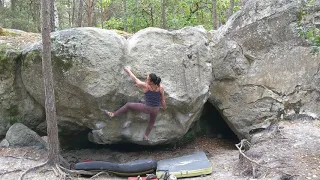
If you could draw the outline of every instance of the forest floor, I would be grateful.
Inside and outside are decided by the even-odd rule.
[[[147,159],[151,158],[157,160],[178,157],[200,151],[204,151],[212,165],[213,171],[211,174],[204,177],[184,178],[187,180],[245,180],[254,179],[253,176],[259,179],[270,180],[299,180],[305,179],[320,180],[320,121],[304,121],[288,121],[280,122],[278,126],[262,132],[255,135],[252,140],[250,149],[245,154],[259,165],[247,160],[239,159],[239,151],[234,144],[240,143],[235,140],[231,140],[208,137],[199,137],[194,140],[175,147],[174,146],[152,147],[128,145],[105,146],[97,148],[69,150],[63,150],[60,154],[70,163],[88,160],[96,160],[122,163],[142,159]],[[46,161],[47,157],[47,152],[43,150],[30,147],[18,148],[13,148],[0,148],[0,179],[11,180],[17,180],[22,173],[29,169]],[[46,167],[31,171],[26,174],[24,179],[41,179],[53,180],[58,179],[53,170],[45,166]],[[102,174],[93,179],[127,180],[127,177],[120,177],[112,175]],[[83,180],[90,179],[90,176],[79,176],[70,178],[71,179]]]
[[[211,162],[213,167],[213,173],[204,177],[185,178],[192,180],[210,180],[215,179],[219,180],[242,179],[247,179],[236,174],[234,170],[235,165],[238,161],[239,153],[234,144],[239,142],[233,142],[229,140],[206,137],[199,137],[196,139],[178,147],[162,147],[159,149],[136,146],[135,149],[131,149],[123,147],[118,147],[114,146],[109,148],[87,149],[71,150],[64,150],[61,155],[70,163],[87,160],[87,159],[122,163],[140,159],[148,159],[150,158],[158,160],[177,157],[194,153],[195,152],[204,151]],[[0,179],[15,180],[27,169],[42,163],[45,161],[47,155],[45,151],[29,147],[27,148],[0,148]],[[43,168],[38,170],[27,173],[24,179],[58,179],[49,168]],[[102,175],[93,179],[106,179],[123,180],[128,179],[125,177],[119,177],[111,175]],[[74,179],[90,179],[90,177],[83,177],[71,178]]]

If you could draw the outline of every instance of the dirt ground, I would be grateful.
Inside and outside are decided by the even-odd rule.
[[[205,177],[187,178],[188,179],[200,179],[204,180],[219,179],[240,179],[233,174],[233,166],[238,159],[238,151],[234,145],[236,142],[228,140],[215,138],[205,137],[199,137],[193,141],[177,147],[170,146],[166,147],[161,147],[158,149],[145,147],[141,147],[137,146],[132,148],[123,146],[119,147],[113,147],[109,149],[87,149],[79,151],[75,150],[67,151],[62,154],[69,162],[73,162],[82,161],[89,159],[96,160],[100,160],[112,162],[118,162],[122,163],[135,160],[152,158],[158,160],[177,157],[194,153],[200,151],[204,151],[211,162],[213,167],[213,173]],[[118,178],[114,177],[116,179],[128,179],[119,177]]]
[[[177,157],[200,151],[204,151],[211,162],[213,167],[213,173],[204,177],[184,178],[190,180],[210,180],[215,179],[219,180],[242,179],[246,179],[248,178],[241,177],[234,173],[233,169],[238,160],[238,151],[234,145],[236,142],[228,140],[208,137],[200,137],[195,140],[178,147],[169,146],[158,149],[149,147],[149,148],[138,146],[134,147],[134,149],[124,146],[115,146],[96,149],[68,150],[63,151],[62,154],[65,159],[71,163],[89,159],[123,163],[126,162],[135,160],[152,158],[158,160]],[[46,152],[39,150],[29,147],[31,148],[0,148],[0,179],[18,179],[19,177],[25,170],[43,162],[46,157]],[[25,179],[57,179],[52,171],[47,168],[43,168],[36,171],[32,171],[25,176]],[[105,179],[124,180],[128,178],[122,177],[102,175],[95,178],[96,179]],[[79,177],[74,179],[82,179],[80,180],[90,179],[90,177]]]
[[[249,157],[263,165],[272,169],[256,168],[261,175],[257,179],[270,180],[299,180],[305,179],[320,180],[320,161],[319,157],[320,141],[320,121],[296,121],[294,122],[280,122],[278,128],[271,128],[255,135],[252,140],[251,147],[246,153]],[[87,160],[89,159],[122,163],[135,160],[152,158],[158,160],[177,157],[200,151],[204,151],[211,163],[213,168],[212,174],[202,177],[184,178],[187,180],[247,180],[252,179],[252,167],[243,172],[244,166],[239,164],[239,152],[234,145],[239,142],[209,137],[198,137],[197,139],[179,146],[154,147],[146,147],[129,145],[105,146],[97,148],[72,150],[63,150],[61,153],[64,158],[71,163]],[[29,147],[25,148],[0,148],[0,179],[11,180],[16,180],[25,170],[40,164],[46,160],[47,152],[43,150]],[[24,179],[33,179],[40,180],[44,179],[51,180],[59,179],[55,175],[53,170],[47,167],[36,170],[28,172]],[[125,180],[128,178],[114,176],[102,175],[93,179]],[[85,180],[90,179],[90,177],[78,176],[69,179]],[[282,172],[288,172],[291,176],[286,177]]]

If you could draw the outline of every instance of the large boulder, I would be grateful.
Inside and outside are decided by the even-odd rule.
[[[35,128],[44,118],[43,112],[43,108],[32,99],[25,90],[21,80],[21,72],[20,74],[21,61],[20,57],[22,49],[30,44],[39,40],[39,34],[29,33],[19,31],[4,29],[2,31],[7,32],[0,36],[0,103],[0,137],[4,137],[7,131],[11,125],[17,122],[23,122],[30,127]]]
[[[106,117],[99,108],[103,107],[112,107],[112,101],[116,96],[118,89],[122,89],[123,75],[122,71],[123,67],[122,60],[124,56],[124,38],[111,31],[103,30],[96,28],[80,28],[78,29],[71,29],[65,30],[52,34],[52,56],[54,79],[56,99],[57,117],[61,134],[70,134],[89,129],[95,129],[98,122],[106,120]],[[43,85],[41,54],[42,44],[39,42],[23,50],[22,79],[25,87],[31,96],[39,103],[43,106],[45,101]],[[108,123],[109,128],[116,131],[117,121]],[[39,130],[45,131],[46,127],[45,123],[38,125]]]
[[[88,129],[93,129],[89,136],[91,141],[102,144],[115,143],[122,141],[128,141],[136,143],[142,143],[142,138],[150,116],[143,114],[130,112],[113,120],[108,120],[107,116],[99,109],[105,108],[111,111],[118,109],[127,102],[143,102],[143,93],[134,83],[122,69],[126,66],[131,66],[132,70],[141,80],[145,79],[147,74],[153,72],[159,75],[163,79],[162,83],[165,88],[168,110],[160,112],[150,137],[153,144],[163,143],[178,139],[186,133],[194,121],[198,120],[202,107],[209,95],[209,88],[211,77],[211,55],[206,36],[206,31],[201,27],[191,27],[172,32],[155,28],[149,28],[141,31],[134,35],[128,40],[112,31],[95,28],[80,28],[64,30],[52,34],[52,56],[58,121],[62,131],[67,132],[75,132]],[[26,89],[35,100],[44,106],[44,95],[41,71],[41,44],[37,43],[23,51],[22,79]]]
[[[162,85],[164,86],[168,108],[166,111],[161,111],[155,124],[154,130],[151,134],[151,140],[161,142],[168,140],[176,140],[184,135],[189,129],[193,123],[199,119],[204,104],[207,100],[209,96],[209,88],[211,81],[211,76],[212,68],[210,62],[212,58],[207,37],[207,33],[203,27],[187,27],[182,29],[174,31],[169,31],[156,28],[148,28],[140,31],[135,34],[129,39],[126,47],[127,53],[127,62],[135,71],[137,75],[140,79],[145,79],[148,73],[155,73],[162,78]],[[144,132],[145,124],[142,130],[138,134],[137,131],[141,128],[139,124],[132,124],[132,128],[125,132],[128,136],[132,132],[136,139],[141,139]],[[128,92],[138,92],[138,88],[133,88],[130,84],[125,87],[129,87]]]
[[[260,166],[253,163],[240,155],[239,166],[238,172],[240,175],[251,176],[256,179],[319,179],[320,174],[319,159],[320,154],[319,151],[320,146],[319,142],[320,134],[320,121],[305,121],[304,118],[289,121],[282,121],[275,125],[273,125],[267,130],[256,133],[252,136],[251,143],[246,150],[243,149],[246,156],[260,164]]]
[[[15,124],[11,126],[7,132],[5,139],[8,142],[9,146],[35,146],[41,148],[45,148],[47,147],[47,143],[35,132],[30,129],[24,125],[20,123],[15,123]]]
[[[252,134],[268,127],[280,119],[290,119],[302,116],[309,119],[315,119],[320,117],[320,106],[316,103],[320,97],[319,74],[320,61],[319,54],[312,55],[310,46],[304,38],[299,36],[298,28],[299,22],[299,14],[302,8],[298,1],[277,0],[265,1],[260,0],[258,1],[248,1],[243,9],[232,16],[229,20],[226,25],[215,31],[210,31],[211,37],[211,45],[214,56],[212,63],[213,69],[213,82],[211,88],[211,94],[209,101],[219,109],[227,122],[239,138],[250,138]]]

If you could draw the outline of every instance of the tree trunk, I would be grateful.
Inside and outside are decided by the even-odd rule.
[[[83,4],[83,0],[79,0],[79,4],[78,15],[77,23],[77,27],[81,27],[82,25],[82,19],[83,11],[82,13]]]
[[[41,32],[41,18],[40,20],[41,13],[40,15],[41,9],[41,1],[30,1],[30,9],[29,9],[31,17],[32,17],[32,20],[34,23],[38,32]]]
[[[229,17],[233,14],[234,4],[234,0],[230,0],[230,4],[228,10],[227,19],[229,19]]]
[[[17,4],[16,6],[17,0],[11,0],[11,10],[14,14],[16,10],[16,8]]]
[[[216,6],[216,0],[212,0],[212,17],[213,29],[217,29],[218,25],[217,17]]]
[[[134,11],[133,20],[133,24],[132,29],[133,27],[133,32],[136,32],[136,28],[137,30],[136,25],[136,20],[138,12],[137,13],[138,9],[138,0],[134,0]]]
[[[245,4],[246,4],[247,0],[240,0],[240,4],[242,8]],[[304,0],[303,1],[304,3]]]
[[[151,27],[154,27],[154,22],[153,11],[153,7],[151,3],[150,6],[150,15],[151,23]]]
[[[17,0],[11,0],[11,11],[14,19],[15,19],[16,15],[18,14],[17,9]],[[14,20],[13,20],[10,28],[15,29],[19,29],[19,25],[17,24],[15,20]]]
[[[51,17],[50,19],[51,12],[51,8],[47,0],[42,0],[42,27],[41,29],[43,49],[42,52],[42,70],[44,83],[45,95],[45,107],[46,115],[47,129],[49,149],[49,156],[48,163],[51,165],[60,164],[59,142],[58,135],[58,129],[56,117],[55,96],[54,94],[53,77],[51,59],[51,42],[50,38],[51,24]]]
[[[55,4],[55,0],[49,0],[49,1],[50,17],[49,15],[50,19],[50,26],[51,32],[55,31],[55,16],[54,14],[55,10],[55,6],[54,8]]]
[[[165,29],[166,29],[166,0],[162,0],[161,3],[161,10],[162,24],[162,28]]]
[[[0,0],[0,8],[3,7],[4,7],[4,0]]]
[[[103,30],[104,16],[104,11],[103,4],[103,0],[100,0],[100,4],[101,8],[100,11],[101,15],[100,13],[101,21],[101,27]]]
[[[124,15],[123,28],[126,33],[127,31],[127,13],[126,0],[123,0]]]
[[[59,29],[59,22],[58,11],[57,6],[55,0],[54,2],[54,14],[53,12],[54,18],[54,30],[51,30],[53,31],[51,32],[56,31]]]
[[[103,17],[105,21],[107,18],[107,8],[105,6],[103,9]]]
[[[72,17],[71,13],[72,15],[72,4],[70,0],[68,0],[68,26],[71,27],[72,26],[71,21],[71,17]]]
[[[88,0],[87,3],[87,14],[88,26],[92,26],[93,16],[93,12],[94,0]]]
[[[74,0],[72,0],[72,13],[71,17],[72,15],[71,20],[71,27],[75,26],[74,25],[75,19],[75,13],[76,1]]]

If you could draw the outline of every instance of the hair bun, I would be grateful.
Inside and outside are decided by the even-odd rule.
[[[161,80],[161,78],[159,77],[157,77],[156,83],[159,87]]]

